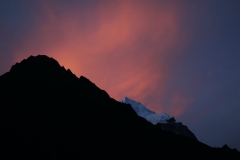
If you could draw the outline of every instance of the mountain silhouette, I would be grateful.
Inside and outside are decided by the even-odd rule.
[[[125,97],[120,101],[123,103],[130,104],[131,106],[137,114],[138,116],[142,117],[156,126],[163,130],[171,132],[177,134],[189,137],[194,139],[197,140],[196,136],[189,130],[187,126],[183,125],[181,122],[177,122],[174,117],[171,116],[165,113],[156,114],[156,113],[150,110],[144,106],[139,102],[137,102],[127,97]]]
[[[136,114],[129,104],[122,103],[115,100],[89,80],[82,76],[78,79],[71,71],[61,67],[57,61],[44,55],[32,56],[12,66],[10,71],[0,76],[0,160],[15,159],[75,159],[148,159],[177,158],[188,158],[194,159],[199,157],[206,158],[213,156],[217,158],[227,157],[229,159],[240,159],[239,151],[221,148],[213,148],[193,139],[162,130]]]

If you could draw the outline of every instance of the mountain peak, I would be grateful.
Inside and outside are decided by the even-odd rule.
[[[21,70],[27,70],[35,68],[42,68],[51,69],[61,67],[58,62],[54,59],[45,55],[41,55],[33,56],[32,55],[26,59],[23,60],[19,63],[17,63],[11,67],[10,72],[12,71]]]
[[[152,111],[147,108],[139,102],[137,102],[127,97],[125,97],[120,101],[123,103],[130,104],[135,111],[140,117],[144,117],[145,118],[146,116],[151,114],[155,114],[156,113]]]
[[[168,115],[168,114],[165,113],[157,114],[154,112],[150,110],[143,105],[139,102],[137,102],[127,97],[125,97],[120,101],[123,103],[130,104],[135,111],[138,115],[139,116],[144,118],[148,121],[155,125],[156,124],[160,122],[163,123],[168,123],[168,121],[172,118],[174,117]]]
[[[168,113],[163,113],[157,114],[154,112],[150,110],[143,105],[139,102],[137,102],[127,97],[125,97],[120,101],[123,103],[130,104],[135,111],[138,115],[144,118],[150,122],[154,124],[156,124],[160,122],[162,123],[175,122],[176,122],[175,118],[174,117],[167,114]]]
[[[170,116],[169,115],[165,113],[157,114],[154,112],[148,109],[140,103],[130,99],[126,97],[124,97],[121,102],[128,104],[130,104],[137,114],[139,116],[144,118],[148,121],[160,128],[164,130],[165,130],[188,137],[192,138],[196,140],[197,140],[196,136],[189,130],[187,126],[183,125],[181,122],[177,122],[174,117]]]
[[[154,124],[159,123],[151,120],[157,120],[161,121],[160,120],[165,122],[166,124],[168,120],[173,121],[175,121],[174,117],[171,116],[166,113],[157,114],[153,111],[147,108],[139,102],[133,100],[127,97],[125,97],[120,101],[123,103],[130,104],[137,114],[142,117],[146,119],[152,123]],[[159,118],[156,118],[157,117]]]

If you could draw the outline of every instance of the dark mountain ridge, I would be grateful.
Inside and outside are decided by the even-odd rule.
[[[217,158],[227,157],[229,159],[240,158],[239,152],[229,149],[213,148],[193,139],[167,132],[158,128],[136,114],[130,105],[121,103],[111,98],[105,91],[100,89],[88,79],[82,76],[78,78],[70,71],[59,65],[57,61],[44,55],[35,56],[31,56],[27,59],[12,66],[11,70],[0,77],[0,159],[161,159],[165,157],[170,159],[174,157],[181,158],[193,158],[192,153],[199,157],[206,158],[211,155]]]
[[[187,126],[184,125],[180,122],[171,122],[167,123],[157,123],[156,126],[157,126],[164,130],[172,132],[176,134],[177,134],[189,137],[194,139],[197,140],[196,136],[189,130]]]

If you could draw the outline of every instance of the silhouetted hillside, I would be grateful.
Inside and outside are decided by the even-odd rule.
[[[193,139],[163,131],[137,115],[130,105],[121,103],[109,97],[107,93],[99,88],[86,78],[82,76],[78,78],[68,70],[60,66],[57,61],[46,56],[32,56],[27,59],[12,66],[11,70],[0,77],[0,159],[102,159],[157,159],[178,157],[179,158],[189,158],[194,159],[199,157],[206,158],[213,156],[217,158],[223,157],[240,159],[239,152],[230,152],[225,149],[215,149]]]

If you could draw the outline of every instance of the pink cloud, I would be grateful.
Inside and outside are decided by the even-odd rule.
[[[21,48],[16,48],[15,57],[15,61],[19,61],[31,55],[45,54],[56,59],[62,65],[66,68],[70,68],[74,74],[78,76],[83,75],[87,77],[98,86],[108,92],[115,99],[120,100],[123,96],[127,96],[141,102],[151,109],[157,112],[167,112],[173,116],[177,116],[184,112],[185,108],[191,101],[189,97],[185,97],[179,93],[173,93],[173,97],[167,108],[160,105],[165,98],[166,84],[170,75],[169,70],[170,64],[166,63],[167,59],[177,56],[181,52],[175,52],[183,49],[186,44],[184,41],[188,37],[184,37],[179,30],[179,22],[181,18],[181,11],[175,3],[160,3],[157,1],[112,1],[100,3],[93,11],[92,7],[85,11],[71,10],[63,14],[57,14],[52,6],[47,1],[41,3],[42,9],[42,16],[38,17],[40,25],[27,35],[24,44]],[[153,101],[147,100],[152,96],[155,100]]]

